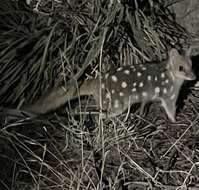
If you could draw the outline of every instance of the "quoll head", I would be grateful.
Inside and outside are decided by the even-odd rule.
[[[169,61],[167,66],[169,71],[171,72],[174,78],[188,80],[195,80],[196,78],[196,77],[192,70],[192,62],[190,58],[190,48],[185,54],[185,56],[180,55],[178,51],[175,49],[171,49],[169,53]]]

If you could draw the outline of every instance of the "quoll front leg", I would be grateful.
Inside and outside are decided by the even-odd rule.
[[[176,108],[175,102],[172,101],[168,99],[161,99],[162,106],[163,106],[169,118],[172,122],[173,122],[177,121],[175,120]]]

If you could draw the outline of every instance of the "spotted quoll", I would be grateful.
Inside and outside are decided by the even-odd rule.
[[[175,122],[176,102],[179,92],[184,80],[194,80],[195,76],[192,70],[192,64],[189,53],[185,54],[184,56],[179,54],[180,53],[174,48],[169,51],[167,60],[161,63],[157,63],[141,64],[129,66],[125,66],[117,68],[116,71],[105,74],[95,79],[87,80],[77,89],[73,86],[66,92],[63,87],[61,87],[53,91],[48,95],[42,98],[32,105],[26,107],[26,110],[42,114],[55,109],[66,103],[66,102],[79,96],[88,95],[92,95],[97,105],[111,117],[116,116],[122,113],[134,103],[140,103],[144,104],[149,101],[159,100],[161,103],[171,121]]]

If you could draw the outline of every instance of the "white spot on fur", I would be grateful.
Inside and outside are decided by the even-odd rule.
[[[142,74],[143,73],[137,72],[137,76],[140,77]]]
[[[119,96],[122,96],[120,97],[124,96],[124,93],[123,92],[119,92]]]
[[[142,95],[143,97],[147,97],[149,95],[145,92],[143,92]]]
[[[118,78],[114,75],[112,75],[111,78],[113,82],[117,82],[118,80]]]
[[[130,71],[129,70],[125,70],[124,73],[128,75],[130,74]]]
[[[120,67],[116,70],[119,71],[120,71],[124,68],[122,67]]]
[[[143,87],[144,84],[142,83],[144,82],[140,82],[139,87]]]
[[[160,92],[160,88],[159,87],[155,87],[155,90],[154,90],[156,94],[159,94]]]
[[[111,93],[114,94],[115,92],[114,88],[113,90],[112,88]]]
[[[114,103],[114,108],[118,108],[119,106],[119,100],[116,99]]]
[[[165,73],[161,73],[161,78],[165,78]]]
[[[148,75],[147,78],[148,81],[152,81],[150,80],[152,79],[150,75]]]
[[[121,84],[122,89],[123,88],[126,88],[127,86],[127,84],[124,80]]]
[[[164,95],[165,94],[167,93],[167,89],[165,87],[163,90]]]
[[[136,92],[136,88],[134,88],[133,87],[132,92]]]

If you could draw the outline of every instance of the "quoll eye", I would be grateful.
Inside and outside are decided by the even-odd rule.
[[[179,66],[179,71],[184,71],[184,67],[183,66]]]

